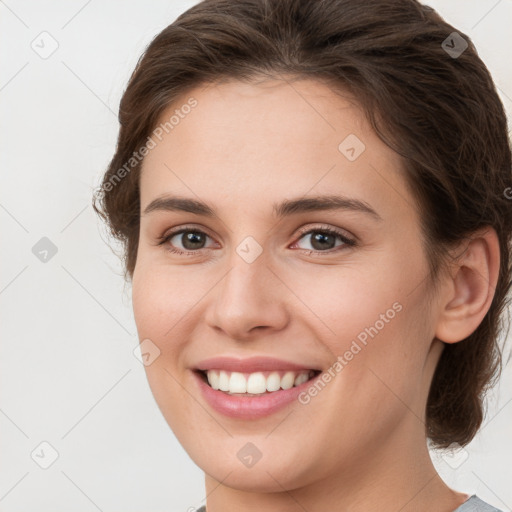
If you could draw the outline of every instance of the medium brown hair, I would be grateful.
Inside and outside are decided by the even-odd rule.
[[[231,79],[253,81],[260,76],[274,78],[293,77],[325,81],[334,90],[349,92],[355,97],[378,136],[404,159],[406,180],[422,211],[422,235],[434,279],[447,253],[446,248],[488,225],[497,231],[501,260],[498,280],[490,309],[477,329],[463,341],[445,345],[431,384],[426,411],[426,435],[436,447],[444,448],[455,442],[463,446],[470,442],[483,422],[483,403],[486,392],[497,380],[503,363],[499,342],[511,284],[512,168],[506,116],[489,71],[479,57],[469,37],[444,21],[434,10],[414,0],[204,0],[192,7],[156,36],[140,58],[121,100],[119,112],[120,129],[116,150],[92,202],[96,211],[106,222],[112,235],[122,243],[125,277],[133,277],[139,238],[140,207],[139,186],[141,153],[164,110],[195,87]],[[468,47],[457,56],[446,50],[456,45]]]

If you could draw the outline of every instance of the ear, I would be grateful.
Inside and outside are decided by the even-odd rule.
[[[457,255],[453,263],[452,270],[446,278],[447,282],[442,297],[441,308],[435,336],[440,340],[446,343],[453,343],[463,340],[473,333],[478,327],[488,311],[493,299],[499,273],[500,259],[499,241],[495,230],[491,227],[486,227],[472,234],[470,241],[464,240],[457,249]]]

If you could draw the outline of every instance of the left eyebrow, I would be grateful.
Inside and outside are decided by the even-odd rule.
[[[334,195],[328,195],[326,196],[320,196],[310,197],[288,200],[286,200],[273,206],[274,215],[280,218],[303,212],[337,210],[349,210],[366,213],[372,216],[376,219],[382,221],[382,217],[367,203],[358,199],[350,198],[344,196]]]
[[[368,214],[378,220],[382,221],[382,217],[367,203],[361,200],[337,195],[328,195],[326,196],[319,196],[286,200],[273,204],[273,213],[275,217],[280,218],[306,212],[319,211],[342,210],[348,210],[360,212]],[[146,207],[143,213],[147,214],[154,211],[181,211],[195,214],[207,217],[216,217],[215,211],[211,206],[204,202],[199,200],[174,196],[165,196],[155,199]]]

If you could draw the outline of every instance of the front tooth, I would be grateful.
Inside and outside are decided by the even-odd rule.
[[[294,384],[295,376],[294,372],[289,372],[285,373],[281,380],[281,385],[282,389],[288,389],[292,388]]]
[[[278,372],[273,372],[267,377],[266,386],[266,390],[270,392],[277,391],[280,389],[281,385],[281,379]]]
[[[229,392],[229,376],[227,372],[225,371],[220,371],[219,380],[219,390],[227,392],[228,390]]]
[[[247,393],[247,382],[243,374],[238,372],[232,372],[230,377],[229,384],[229,392],[234,393]]]
[[[266,390],[266,379],[263,373],[259,372],[255,373],[251,373],[249,377],[247,383],[247,393],[256,394],[264,393]]]
[[[219,378],[220,380],[219,374],[220,373],[215,370],[209,370],[207,373],[207,379],[211,387],[216,390],[219,389]]]

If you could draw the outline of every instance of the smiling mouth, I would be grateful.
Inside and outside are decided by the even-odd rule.
[[[321,370],[284,370],[262,371],[250,373],[233,372],[220,369],[210,369],[208,370],[195,370],[202,380],[213,389],[223,392],[230,395],[243,396],[260,396],[265,394],[269,394],[299,386],[321,374]]]

